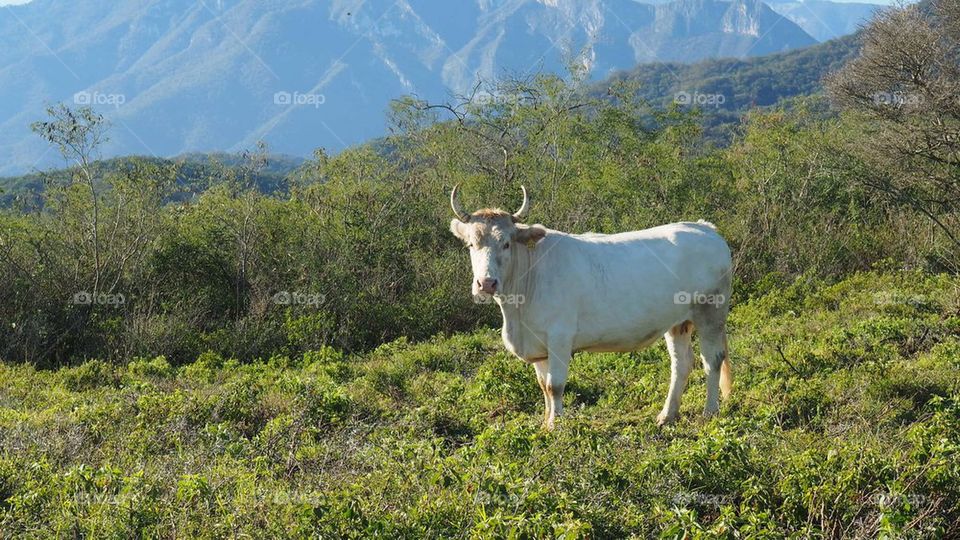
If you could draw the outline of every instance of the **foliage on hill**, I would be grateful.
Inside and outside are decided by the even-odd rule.
[[[226,183],[242,189],[253,189],[263,194],[284,196],[288,194],[288,177],[306,161],[302,158],[272,153],[264,144],[260,144],[256,149],[237,153],[218,152],[185,154],[165,161],[178,167],[179,176],[176,188],[167,201],[181,201],[197,196],[213,186]]]
[[[100,179],[112,175],[122,175],[126,171],[147,165],[175,171],[175,187],[167,196],[166,201],[185,200],[204,191],[212,185],[233,179],[255,188],[262,193],[271,194],[286,189],[286,177],[304,163],[303,159],[283,155],[269,154],[263,149],[257,152],[234,154],[227,153],[187,154],[169,159],[144,156],[126,156],[102,160],[93,164],[94,174]],[[39,171],[19,176],[3,177],[0,186],[0,208],[13,208],[28,209],[44,204],[44,190],[51,185],[56,186],[70,183],[71,169],[67,168],[48,171]]]
[[[208,352],[179,369],[162,356],[137,359],[122,367],[94,361],[52,372],[9,363],[0,368],[0,528],[8,535],[251,537],[555,537],[772,538],[795,537],[954,537],[960,533],[960,279],[912,272],[867,272],[831,285],[807,278],[734,307],[731,319],[731,342],[735,379],[734,395],[715,419],[702,420],[703,376],[692,377],[678,425],[660,431],[654,424],[670,375],[664,346],[633,354],[580,354],[574,360],[567,400],[568,415],[552,433],[539,430],[540,396],[531,367],[503,352],[492,330],[415,343],[401,339],[364,354],[346,356],[328,347],[252,363]]]
[[[748,111],[757,107],[769,107],[794,98],[822,93],[824,77],[840,68],[857,54],[861,34],[857,33],[812,46],[781,53],[746,59],[712,59],[693,64],[669,63],[642,64],[631,70],[615,74],[612,80],[638,81],[640,96],[659,107],[667,107],[674,103],[684,109],[697,108],[701,113],[701,120],[710,138],[719,143],[727,143],[732,139],[733,130]],[[605,92],[608,82],[600,87]]]

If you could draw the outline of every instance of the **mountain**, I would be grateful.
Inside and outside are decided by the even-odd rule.
[[[641,82],[639,90],[642,97],[657,107],[665,108],[683,99],[682,108],[699,107],[708,139],[721,143],[728,139],[744,114],[752,108],[770,106],[798,97],[813,95],[822,91],[822,77],[846,63],[859,49],[859,35],[851,35],[802,49],[747,59],[713,59],[692,64],[666,63],[643,64],[632,69],[618,72],[604,81],[595,83],[590,91],[597,95],[605,94],[610,84],[618,80],[631,79]],[[221,164],[228,167],[241,167],[240,156],[223,153],[202,154],[188,153],[170,160],[158,159],[157,163],[183,162],[182,187],[175,198],[180,199],[203,187],[191,184],[204,176],[201,170]],[[34,173],[0,179],[0,208],[10,207],[19,201],[38,205],[36,193],[42,190],[44,177],[63,178],[65,171],[54,171],[48,174]],[[267,193],[285,190],[285,178],[303,163],[303,158],[272,154],[268,160],[268,167],[257,176],[256,183],[260,190]],[[106,160],[100,165],[106,170],[117,170],[133,158],[125,157]],[[698,104],[701,96],[713,96],[711,103]]]
[[[875,13],[891,3],[886,0],[881,0],[877,3],[820,0],[764,0],[772,10],[793,22],[818,41],[825,41],[853,33]],[[656,5],[668,3],[664,0],[636,0],[641,2]]]
[[[114,124],[104,155],[134,154],[169,156],[193,151],[242,150],[264,139],[275,152],[305,156],[318,146],[335,151],[385,133],[385,113],[392,99],[407,93],[438,101],[469,92],[479,80],[489,80],[507,73],[521,76],[539,71],[564,72],[572,62],[588,70],[596,80],[645,61],[694,61],[716,56],[747,57],[807,46],[816,40],[758,0],[680,0],[658,5],[621,0],[462,0],[453,5],[433,0],[36,0],[28,4],[0,8],[0,174],[14,174],[56,163],[54,152],[28,130],[29,123],[43,118],[45,105],[56,102],[93,106]]]
[[[712,59],[690,64],[660,62],[641,65],[615,73],[610,77],[593,85],[590,91],[596,95],[604,95],[610,85],[619,80],[634,80],[640,82],[639,94],[654,106],[665,108],[676,103],[682,108],[698,107],[708,139],[720,143],[726,142],[744,114],[752,108],[772,106],[794,98],[818,94],[822,89],[822,79],[827,73],[837,70],[859,51],[859,34],[854,34],[802,49],[745,59]],[[204,177],[203,170],[211,170],[219,164],[232,168],[244,166],[240,155],[220,152],[208,153],[187,153],[171,159],[154,159],[158,163],[180,162],[182,166],[181,188],[174,198],[179,200],[204,187],[194,185],[196,179]],[[66,171],[56,170],[48,173],[32,173],[0,179],[0,208],[10,207],[20,201],[28,204],[39,204],[35,194],[42,190],[44,178],[63,179]],[[257,174],[255,181],[261,191],[268,193],[285,190],[285,178],[303,164],[303,157],[273,154],[268,157],[266,169]],[[130,160],[151,158],[122,157],[103,161],[100,165],[106,171],[116,170],[127,165]]]
[[[785,17],[795,23],[810,35],[819,41],[823,41],[854,33],[880,9],[885,6],[868,3],[844,2],[834,2],[822,0],[809,0],[787,1],[770,0],[768,3],[772,10]]]

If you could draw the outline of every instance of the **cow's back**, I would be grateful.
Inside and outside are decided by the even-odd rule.
[[[543,250],[534,269],[537,288],[529,306],[530,324],[548,331],[551,324],[556,332],[565,324],[574,335],[574,345],[577,350],[616,351],[634,350],[655,340],[672,326],[690,318],[691,301],[706,298],[729,298],[731,262],[730,251],[726,243],[711,224],[704,222],[681,222],[643,230],[607,235],[595,234],[574,235],[551,231],[536,249]]]

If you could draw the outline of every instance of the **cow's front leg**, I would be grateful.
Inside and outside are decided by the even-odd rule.
[[[532,362],[536,372],[537,382],[543,394],[544,402],[543,427],[546,428],[548,419],[550,417],[552,406],[552,400],[547,390],[546,382],[548,377],[548,359]]]
[[[545,380],[545,396],[550,405],[544,423],[545,429],[552,430],[555,426],[555,419],[563,414],[563,396],[567,379],[569,366],[572,356],[572,340],[564,338],[555,338],[548,341],[548,349],[547,372]]]

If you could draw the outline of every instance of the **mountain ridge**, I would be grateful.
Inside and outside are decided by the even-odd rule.
[[[187,152],[236,151],[252,147],[263,138],[276,152],[307,156],[316,146],[337,150],[384,134],[384,115],[391,99],[410,93],[435,101],[470,90],[478,80],[491,80],[504,73],[563,72],[571,62],[591,71],[595,80],[649,60],[694,61],[717,55],[746,56],[802,48],[817,40],[758,0],[683,0],[657,5],[607,0],[556,0],[549,2],[522,0],[464,2],[462,19],[449,23],[430,0],[337,0],[329,4],[316,0],[236,0],[232,1],[140,0],[124,2],[36,0],[0,12],[0,174],[14,174],[50,164],[51,152],[26,127],[43,116],[44,106],[55,101],[94,106],[113,122],[112,141],[104,150],[107,155],[134,154],[169,156]]]

